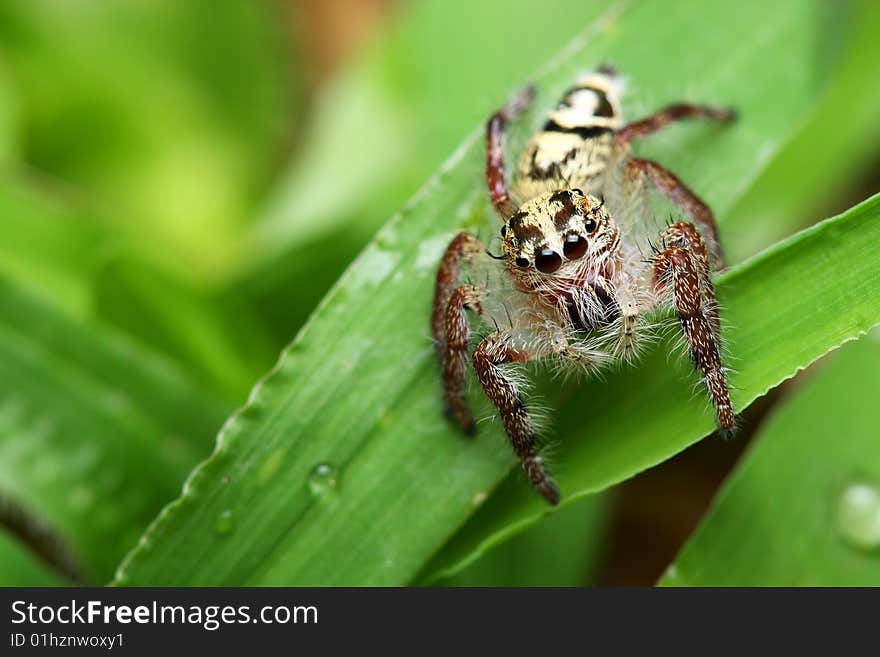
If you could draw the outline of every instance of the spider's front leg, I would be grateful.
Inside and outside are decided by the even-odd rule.
[[[467,361],[470,333],[467,310],[481,313],[480,300],[483,292],[474,285],[458,285],[462,261],[468,262],[483,249],[477,237],[470,233],[462,232],[455,237],[445,251],[437,274],[432,319],[432,329],[436,351],[442,368],[443,393],[446,414],[454,419],[466,434],[472,435],[477,427],[464,395],[464,384],[467,368]]]
[[[559,490],[551,479],[537,451],[537,434],[516,384],[503,368],[505,364],[526,362],[535,358],[532,354],[511,347],[507,335],[496,331],[480,343],[473,355],[474,369],[486,394],[498,410],[512,446],[534,488],[553,505],[558,504],[560,497]]]
[[[662,232],[663,250],[656,254],[653,260],[653,284],[656,291],[661,294],[671,292],[682,330],[686,338],[691,358],[700,372],[707,391],[713,403],[719,428],[726,435],[731,435],[735,427],[735,416],[730,399],[725,370],[722,365],[720,351],[720,332],[714,288],[711,280],[706,246],[697,228],[689,222],[679,222],[668,227]]]

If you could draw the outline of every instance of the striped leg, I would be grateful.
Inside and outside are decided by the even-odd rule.
[[[663,128],[676,121],[693,118],[704,118],[728,123],[736,118],[736,112],[729,108],[721,108],[685,103],[678,103],[669,106],[641,120],[627,124],[617,132],[616,137],[619,144],[628,144],[634,139],[649,135]]]
[[[466,434],[471,435],[475,432],[475,422],[465,399],[463,389],[466,372],[470,328],[467,316],[468,308],[480,313],[478,288],[468,285],[458,287],[462,259],[466,261],[482,250],[482,245],[474,235],[463,231],[456,236],[446,249],[437,273],[432,322],[432,329],[436,350],[443,372],[443,391],[446,414],[454,419]]]
[[[529,86],[512,99],[505,107],[497,111],[489,120],[486,127],[486,147],[487,151],[486,168],[487,183],[491,200],[498,213],[506,220],[516,210],[511,200],[504,172],[504,136],[506,124],[521,115],[530,105],[534,97],[535,92],[534,87]]]
[[[560,492],[550,477],[537,450],[537,435],[521,396],[514,383],[501,366],[505,364],[530,360],[532,356],[510,348],[503,333],[494,333],[485,339],[477,348],[473,356],[474,369],[486,394],[498,410],[512,446],[535,490],[553,505],[560,501]]]
[[[720,334],[714,288],[710,277],[705,245],[699,232],[694,225],[686,222],[679,222],[668,227],[663,233],[664,249],[655,255],[653,281],[655,289],[660,293],[671,293],[692,360],[701,374],[705,386],[714,406],[718,425],[723,434],[728,436],[733,433],[736,421],[729,393],[725,370],[722,365],[720,353]]]

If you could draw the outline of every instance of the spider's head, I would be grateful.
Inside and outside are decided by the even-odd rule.
[[[503,253],[509,267],[513,272],[526,275],[573,277],[591,263],[612,254],[618,243],[618,230],[600,200],[577,189],[570,189],[541,195],[529,201],[510,217],[501,230]]]

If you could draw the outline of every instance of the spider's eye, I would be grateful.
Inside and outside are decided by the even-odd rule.
[[[515,263],[518,267],[522,268],[526,268],[530,266],[530,262],[527,258],[519,257],[515,259]]]
[[[561,256],[551,249],[543,249],[535,259],[535,265],[538,270],[544,273],[551,273],[555,271],[561,266],[562,262]]]
[[[591,217],[585,218],[585,229],[589,235],[597,229],[597,222]]]
[[[587,250],[588,242],[583,236],[576,234],[567,236],[564,245],[563,252],[568,259],[575,260],[584,256]]]
[[[505,237],[507,233],[507,226],[506,224],[501,226],[501,233],[502,237]]]

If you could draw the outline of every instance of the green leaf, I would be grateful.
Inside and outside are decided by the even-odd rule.
[[[872,397],[858,392],[880,390],[880,345],[875,334],[845,347],[810,379],[773,416],[718,495],[712,508],[659,583],[671,586],[880,586],[880,441],[876,438],[880,421],[880,407]]]
[[[191,475],[181,498],[167,507],[117,572],[118,584],[399,584],[411,580],[511,467],[513,461],[498,424],[485,424],[477,441],[465,441],[441,419],[437,375],[428,327],[432,283],[439,254],[459,226],[488,226],[489,216],[481,176],[482,145],[478,131],[397,218],[384,228],[324,301],[273,371],[253,391],[248,405],[226,423],[214,454]],[[812,3],[713,5],[712,16],[671,15],[662,3],[637,4],[593,27],[541,81],[541,106],[520,129],[531,128],[578,71],[610,59],[632,77],[635,114],[681,97],[730,103],[742,110],[743,121],[735,128],[691,124],[646,149],[678,171],[717,208],[729,209],[811,107],[816,87],[807,68],[815,23]],[[880,280],[875,259],[865,257],[879,240],[875,200],[778,247],[721,280],[721,296],[730,325],[731,352],[747,366],[736,380],[739,407],[880,318]],[[581,386],[576,400],[603,413],[568,412],[562,426],[577,424],[560,447],[560,479],[567,503],[583,492],[598,490],[670,456],[709,431],[712,418],[659,353],[636,371],[612,375],[606,383]],[[504,532],[512,522],[523,526],[546,511],[523,484],[523,496],[497,526],[491,518],[486,531]],[[687,56],[669,59],[659,76],[657,55],[682,36],[688,34]],[[807,279],[815,282],[815,290],[779,305]],[[861,305],[847,304],[844,289],[862,295]],[[787,330],[789,346],[778,344],[780,325]],[[726,29],[706,31],[706,21]]]
[[[12,536],[4,530],[0,529],[0,587],[10,587],[63,586],[66,582],[46,565],[36,558]]]
[[[13,92],[11,81],[5,72],[0,68],[0,163],[5,165],[18,155],[19,140],[18,111],[18,100]]]
[[[161,265],[141,257],[137,248],[110,226],[108,220],[93,207],[56,186],[41,185],[21,174],[0,175],[0,273],[20,286],[31,289],[81,319],[95,318],[115,325],[152,348],[160,350],[186,367],[194,377],[230,400],[230,405],[243,399],[255,379],[271,365],[276,355],[269,337],[250,315],[239,311],[240,300],[230,293],[218,304],[209,291],[176,278]]]
[[[115,249],[114,241],[96,214],[82,204],[61,193],[50,195],[47,190],[22,177],[6,173],[0,177],[0,274],[35,289],[72,314],[83,317],[90,313],[92,302],[92,282],[107,256]]]
[[[604,556],[604,541],[606,534],[603,527],[608,515],[609,496],[596,495],[583,498],[536,524],[450,577],[440,579],[434,583],[441,586],[474,587],[507,586],[554,587],[570,587],[587,585],[595,578]]]
[[[212,434],[220,424],[224,408],[194,389],[176,370],[156,355],[139,350],[118,335],[70,318],[0,279],[0,493],[25,509],[63,538],[92,583],[106,581],[121,556],[132,546],[153,514],[179,492],[180,482],[196,461],[210,451]]]
[[[222,304],[216,303],[206,291],[193,287],[130,253],[120,252],[120,256],[109,260],[97,275],[94,284],[94,311],[95,315],[167,354],[183,365],[234,404],[244,399],[253,383],[272,363],[275,354],[270,352],[271,342],[253,318],[236,307],[237,299],[229,294]]]
[[[750,191],[733,209],[725,222],[730,246],[726,255],[737,261],[820,219],[842,211],[863,194],[865,168],[875,161],[880,140],[880,123],[876,119],[880,109],[880,90],[876,85],[866,84],[876,53],[876,36],[880,31],[880,4],[871,0],[830,4],[823,8],[832,18],[843,11],[845,41],[832,80],[819,99],[812,115],[793,140],[787,144]],[[823,49],[815,66],[828,68],[829,49]],[[810,167],[804,163],[821,163]]]
[[[151,2],[84,0],[75,4],[41,0],[9,0],[0,4],[0,54],[20,109],[18,127],[21,158],[31,166],[83,189],[92,200],[120,211],[109,214],[119,228],[155,258],[190,280],[213,280],[239,263],[242,230],[257,196],[267,186],[291,107],[286,91],[296,82],[286,71],[277,18],[265,3],[157,0]]]

